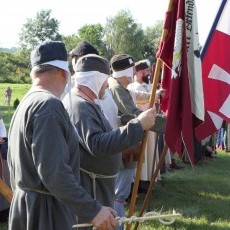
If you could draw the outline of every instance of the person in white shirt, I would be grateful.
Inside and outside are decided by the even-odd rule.
[[[152,87],[152,86],[149,82],[150,69],[148,64],[146,60],[142,60],[135,63],[135,73],[134,80],[130,85],[129,83],[128,88],[137,107],[142,110],[144,111],[148,109],[149,109],[149,101],[142,100],[138,100],[137,95],[131,92],[139,91],[144,92],[151,93]],[[159,161],[159,155],[157,145],[157,133],[152,131],[149,131],[147,145],[146,144],[144,163],[143,161],[142,169],[140,185],[140,188],[143,187],[143,189],[147,189],[148,182],[151,181],[152,173],[153,171],[156,167],[156,165]],[[159,181],[161,178],[160,173],[159,171],[157,178]],[[158,95],[157,93],[156,98],[157,100]]]

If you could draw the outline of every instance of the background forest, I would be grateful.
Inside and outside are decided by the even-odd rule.
[[[108,18],[104,27],[100,24],[87,24],[83,26],[75,33],[73,28],[73,34],[68,36],[61,35],[59,32],[59,26],[60,22],[56,19],[52,17],[52,10],[43,10],[38,12],[34,18],[29,18],[22,27],[19,36],[19,48],[14,47],[10,49],[0,48],[0,83],[30,83],[30,79],[29,75],[30,71],[30,52],[39,43],[47,39],[63,41],[66,45],[68,52],[72,50],[80,40],[87,40],[97,48],[102,56],[106,57],[109,61],[114,54],[122,53],[126,53],[133,56],[135,60],[148,59],[153,63],[155,62],[155,56],[160,40],[162,29],[162,21],[157,22],[154,26],[142,29],[141,25],[133,19],[133,17],[129,11],[122,10],[117,13],[114,17]]]

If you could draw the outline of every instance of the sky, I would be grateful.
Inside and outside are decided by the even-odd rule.
[[[37,11],[52,9],[52,14],[50,15],[60,22],[59,29],[59,34],[66,35],[77,34],[77,30],[86,24],[90,24],[101,23],[104,27],[107,19],[115,16],[119,10],[129,10],[135,22],[141,24],[143,29],[149,26],[153,26],[158,20],[163,20],[168,6],[169,0],[96,0],[83,0],[79,1],[75,0],[66,0],[62,1],[54,0],[2,0],[0,10],[0,47],[9,48],[18,46],[19,34],[23,26],[27,21],[27,19],[35,19]],[[196,0],[198,23],[198,27],[200,38],[200,45],[204,44],[218,9],[221,3],[221,0]]]

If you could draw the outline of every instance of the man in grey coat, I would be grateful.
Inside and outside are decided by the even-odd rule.
[[[31,62],[32,68],[31,72],[32,82],[32,86],[19,105],[12,119],[9,132],[9,143],[8,162],[10,170],[11,182],[14,194],[10,209],[9,224],[9,230],[70,230],[77,221],[77,216],[81,215],[82,221],[90,223],[98,229],[105,230],[110,230],[114,229],[116,222],[115,218],[116,212],[109,207],[102,206],[99,202],[92,198],[79,184],[79,169],[80,161],[78,136],[61,101],[59,99],[63,91],[70,76],[67,59],[67,52],[64,43],[56,41],[46,41],[34,49],[31,54]]]
[[[126,126],[113,130],[106,116],[101,109],[100,104],[97,105],[98,99],[103,99],[104,92],[108,86],[107,79],[110,73],[110,66],[108,60],[100,56],[93,54],[88,54],[78,59],[75,68],[75,86],[72,90],[71,96],[72,100],[72,107],[67,95],[63,101],[64,105],[68,112],[72,121],[76,127],[78,131],[80,139],[81,161],[81,184],[87,191],[104,205],[113,207],[114,191],[115,181],[121,162],[121,151],[126,149],[142,140],[144,136],[144,131],[150,128],[155,123],[155,110],[153,109],[148,110],[139,115],[136,119],[131,120]]]

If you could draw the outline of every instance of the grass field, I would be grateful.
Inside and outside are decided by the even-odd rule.
[[[163,210],[167,212],[175,209],[182,214],[182,218],[178,219],[173,226],[168,227],[164,227],[158,223],[151,229],[165,229],[171,230],[175,229],[184,230],[230,230],[230,224],[229,212],[230,208],[230,183],[229,179],[230,173],[229,169],[230,159],[230,154],[222,152],[218,154],[216,159],[211,159],[201,162],[192,170],[190,166],[186,166],[184,169],[171,172],[166,175],[165,180],[158,185],[153,193],[153,200],[151,206],[151,210],[160,210],[163,206]],[[152,228],[140,228],[143,229],[150,229]],[[142,199],[139,198],[140,204]]]
[[[185,168],[178,170],[173,170],[163,175],[165,177],[159,182],[158,182],[152,194],[152,199],[149,205],[149,209],[152,211],[157,211],[162,210],[162,214],[171,213],[173,209],[182,214],[182,217],[178,218],[173,225],[166,226],[162,224],[157,220],[144,222],[145,223],[140,224],[139,229],[144,230],[226,230],[230,230],[230,153],[226,153],[223,151],[219,151],[217,157],[217,158],[205,160],[198,163],[193,170],[190,165],[179,162]],[[0,92],[4,92],[5,88],[9,85],[13,90],[13,94],[12,101],[17,98],[20,100],[30,87],[30,85],[20,85],[0,84]],[[1,109],[5,122],[8,128],[8,114],[7,106],[4,106],[1,102]],[[140,208],[144,198],[144,194],[139,194],[136,210],[140,210]],[[3,224],[0,224],[0,230],[7,230],[7,223]],[[11,117],[13,110],[11,107],[10,111]]]
[[[159,182],[153,191],[151,203],[149,205],[151,211],[157,211],[162,210],[162,214],[171,213],[173,209],[182,214],[182,217],[178,218],[173,225],[165,226],[156,220],[143,222],[139,227],[140,230],[202,230],[230,230],[230,220],[229,216],[230,204],[230,184],[229,180],[230,176],[230,172],[229,168],[230,162],[230,154],[223,151],[220,151],[215,159],[209,159],[201,162],[193,169],[188,165],[183,165],[185,168],[178,170],[172,170],[164,175],[164,179],[160,182]],[[140,210],[140,208],[144,198],[144,194],[139,194],[137,206],[136,210]],[[0,230],[7,230],[7,224],[0,224]]]
[[[29,84],[15,84],[1,83],[0,86],[0,111],[2,115],[4,122],[7,128],[8,129],[10,121],[14,112],[14,107],[13,109],[14,102],[17,98],[20,101],[29,89],[30,89],[31,85]],[[5,101],[4,92],[5,90],[8,86],[12,89],[12,96],[10,106],[4,104]]]

